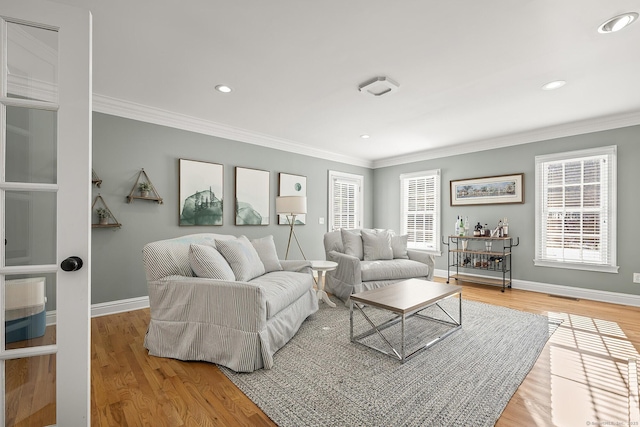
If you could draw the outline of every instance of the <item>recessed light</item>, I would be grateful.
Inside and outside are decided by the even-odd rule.
[[[229,86],[223,85],[218,85],[214,88],[220,92],[224,93],[228,93],[232,91],[232,90]]]
[[[561,80],[555,80],[557,81],[553,81],[549,82],[542,86],[543,91],[544,90],[552,90],[557,89],[565,85],[567,81]]]
[[[598,30],[599,33],[607,33],[616,32],[626,27],[638,19],[638,13],[633,12],[629,12],[614,17],[608,20],[599,27]]]
[[[364,134],[360,135],[360,138],[365,139],[369,139],[370,137],[371,136],[367,134]]]

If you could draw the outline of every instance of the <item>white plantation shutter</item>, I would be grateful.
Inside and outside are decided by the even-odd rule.
[[[401,185],[402,220],[401,229],[401,234],[408,234],[408,248],[439,251],[440,247],[440,170],[400,175]]]
[[[613,272],[617,272],[615,247],[616,225],[616,146],[599,148],[536,157],[536,265]]]
[[[362,187],[363,177],[361,176],[330,171],[329,182],[329,230],[337,230],[343,228],[362,228]]]
[[[355,183],[336,180],[335,179],[333,187],[334,191],[333,200],[334,200],[333,207],[334,229],[347,228],[356,228],[356,203],[355,196],[357,189]]]

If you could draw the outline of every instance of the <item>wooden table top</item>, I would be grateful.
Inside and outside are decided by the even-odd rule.
[[[406,314],[425,307],[454,294],[463,292],[461,286],[418,279],[410,279],[383,287],[357,293],[350,296],[351,300],[365,304],[385,309],[401,314]]]

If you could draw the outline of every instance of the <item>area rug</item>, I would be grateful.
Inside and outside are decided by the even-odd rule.
[[[349,342],[349,309],[333,298],[337,305],[334,309],[321,302],[319,311],[307,319],[289,343],[275,354],[273,369],[239,374],[221,366],[223,373],[280,426],[493,426],[509,401],[534,364],[548,339],[559,323],[544,316],[471,301],[463,300],[463,327],[432,347],[420,352],[404,363],[371,349]],[[417,323],[407,328],[411,343],[415,342],[418,330],[438,330],[430,327],[418,327]],[[445,300],[445,308],[457,317],[458,299]],[[366,313],[379,321],[385,312],[368,307]],[[362,317],[354,313],[356,328],[364,328]],[[443,313],[436,308],[431,314],[437,316]],[[429,338],[419,335],[420,340]]]

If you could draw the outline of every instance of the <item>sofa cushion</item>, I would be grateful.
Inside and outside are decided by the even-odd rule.
[[[345,254],[356,257],[362,260],[364,256],[363,249],[363,245],[362,238],[359,231],[350,231],[343,229],[341,231],[342,242]]]
[[[270,235],[265,237],[251,240],[251,242],[264,266],[265,270],[265,273],[283,270],[283,268],[278,258],[278,257],[273,237],[274,236]]]
[[[363,246],[364,260],[368,261],[381,260],[389,260],[393,259],[393,251],[391,245],[391,234],[386,230],[363,230],[361,231]]]
[[[233,271],[237,281],[248,281],[265,273],[264,266],[251,242],[245,236],[241,236],[234,240],[216,240],[216,246],[228,263]]]
[[[148,280],[156,280],[173,275],[179,275],[189,277],[193,277],[193,272],[190,265],[188,256],[191,244],[201,244],[215,247],[215,240],[222,240],[231,239],[235,240],[235,236],[209,233],[201,233],[153,242],[145,245],[143,249],[143,256],[146,276]]]
[[[332,251],[336,251],[344,254],[344,249],[341,236],[341,230],[336,230],[325,233],[323,240],[324,245],[325,249],[325,253],[327,254]]]
[[[407,249],[408,235],[391,235],[391,245],[393,253],[393,259],[409,259]]]
[[[361,275],[362,281],[386,280],[399,279],[407,279],[417,277],[424,277],[429,275],[429,267],[425,264],[416,261],[405,259],[393,259],[395,260],[373,261],[363,261],[361,264]]]
[[[196,276],[200,277],[231,281],[235,281],[235,275],[231,268],[225,259],[214,247],[205,245],[191,244],[189,251],[189,262],[192,269]]]
[[[286,271],[276,271],[257,277],[249,282],[261,288],[266,304],[267,320],[281,312],[280,311],[289,306],[310,290],[313,285],[313,280],[311,274]]]

